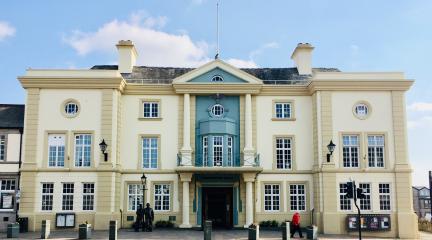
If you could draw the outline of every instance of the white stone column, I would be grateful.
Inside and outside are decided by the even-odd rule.
[[[246,184],[246,221],[244,227],[246,228],[251,224],[254,222],[254,210],[253,205],[254,201],[253,190],[253,184],[255,181],[256,173],[244,173],[243,175],[243,179]]]
[[[253,223],[253,204],[252,187],[252,183],[253,182],[249,181],[247,182],[246,183],[246,223],[244,227],[246,228],[251,224]]]
[[[180,174],[180,177],[183,184],[183,193],[182,212],[182,224],[178,227],[183,228],[190,228],[192,227],[189,221],[189,209],[190,205],[189,198],[189,185],[191,181],[192,174],[190,173],[183,173],[185,174]]]
[[[192,150],[190,144],[190,94],[186,93],[184,95],[184,101],[183,122],[183,145],[181,151],[180,149],[181,155],[181,164],[184,165],[191,165],[192,163]]]
[[[243,165],[246,166],[250,166],[253,164],[254,160],[254,151],[252,141],[252,105],[251,94],[246,94],[245,97],[245,143]]]

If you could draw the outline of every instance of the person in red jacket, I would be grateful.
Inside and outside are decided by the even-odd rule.
[[[291,227],[291,238],[293,238],[295,233],[298,231],[299,233],[300,238],[303,238],[302,233],[300,227],[300,214],[297,212],[296,211],[292,218]]]

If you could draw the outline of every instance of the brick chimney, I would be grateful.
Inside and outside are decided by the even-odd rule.
[[[116,46],[118,50],[118,69],[120,73],[131,73],[133,68],[136,64],[136,60],[138,56],[138,54],[136,50],[132,41],[130,40],[120,40]]]
[[[302,75],[308,75],[312,74],[312,52],[314,48],[311,44],[307,43],[298,43],[298,44],[291,56],[291,58],[295,63],[296,66],[299,74]]]

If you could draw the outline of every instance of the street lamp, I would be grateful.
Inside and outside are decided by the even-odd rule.
[[[141,179],[142,186],[143,192],[142,190],[143,194],[142,196],[143,202],[142,200],[143,204],[143,208],[144,208],[145,200],[145,191],[147,190],[146,188],[147,178],[143,172],[143,176],[142,174]]]
[[[332,142],[332,139],[328,145],[327,144],[328,151],[331,153],[327,153],[327,162],[330,162],[330,158],[332,155],[336,145]]]
[[[108,145],[105,143],[104,138],[100,144],[99,144],[102,154],[104,154],[104,160],[105,162],[108,161],[108,153],[106,151]]]

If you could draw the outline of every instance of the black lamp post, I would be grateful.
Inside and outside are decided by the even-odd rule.
[[[142,197],[143,207],[144,209],[145,201],[145,191],[147,190],[146,188],[147,178],[143,172],[143,175],[141,177],[142,189],[143,195]]]
[[[108,145],[105,143],[104,138],[100,144],[99,144],[101,151],[104,155],[104,160],[105,162],[108,161],[108,153],[106,151]]]
[[[332,155],[336,145],[332,142],[332,139],[328,145],[327,144],[328,151],[331,153],[327,153],[327,162],[330,162],[330,158]]]

